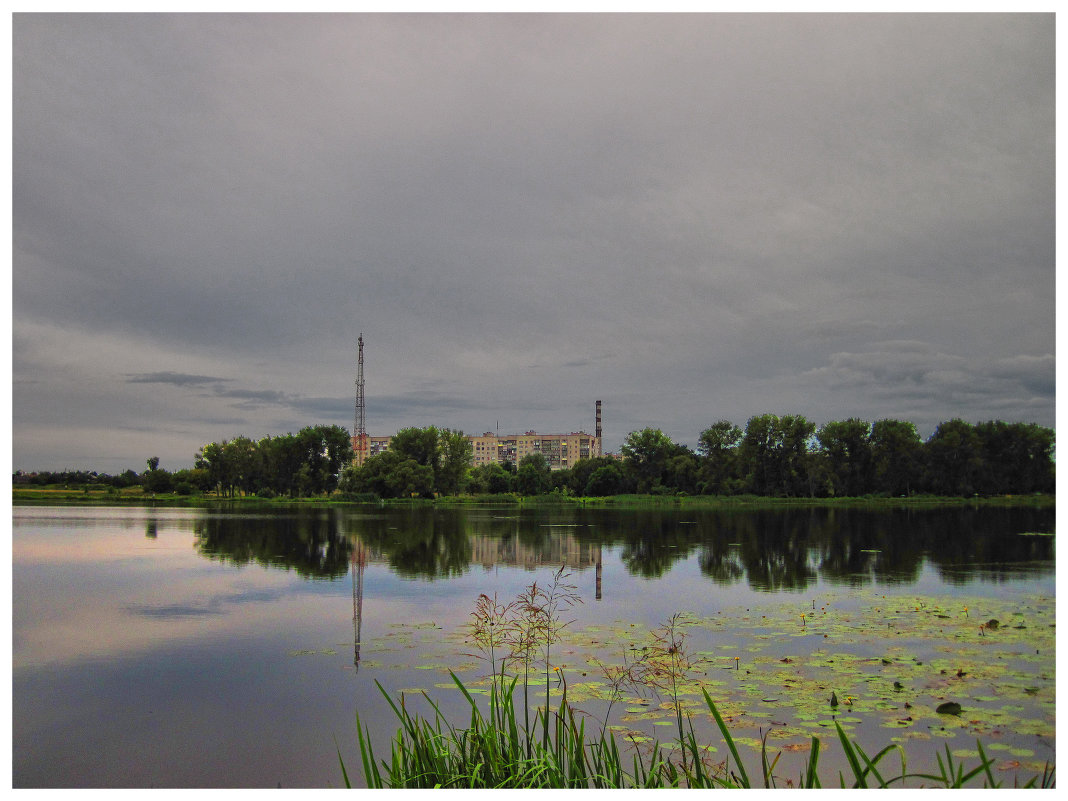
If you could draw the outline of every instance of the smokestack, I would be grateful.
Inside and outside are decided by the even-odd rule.
[[[599,440],[602,436],[602,423],[601,408],[602,404],[601,400],[596,400],[596,422],[595,435]]]

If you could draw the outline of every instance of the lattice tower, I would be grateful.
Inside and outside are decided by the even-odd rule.
[[[367,435],[365,421],[364,370],[364,343],[361,331],[358,340],[358,355],[357,372],[355,384],[355,398],[354,441],[354,448],[357,465],[362,465],[367,453]]]

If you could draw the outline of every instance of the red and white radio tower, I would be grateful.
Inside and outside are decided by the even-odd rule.
[[[368,452],[368,440],[365,423],[364,370],[363,338],[361,332],[358,339],[358,358],[357,373],[355,385],[356,392],[355,399],[355,414],[353,443],[356,465],[362,465]]]

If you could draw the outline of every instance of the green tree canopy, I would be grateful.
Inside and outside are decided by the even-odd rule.
[[[550,467],[545,457],[539,453],[533,453],[525,456],[520,460],[516,476],[516,490],[525,495],[535,495],[547,493],[552,485],[550,474]]]
[[[418,464],[429,467],[436,473],[439,465],[440,451],[439,431],[435,426],[424,428],[409,427],[399,430],[391,439],[389,450],[414,461]]]
[[[659,429],[647,428],[629,434],[621,448],[627,470],[635,477],[637,492],[649,492],[653,487],[661,484],[668,459],[677,453],[679,447]]]
[[[601,467],[612,465],[620,467],[619,461],[611,457],[603,456],[579,459],[569,470],[567,476],[567,488],[574,495],[581,495],[586,494],[587,485],[593,473]]]
[[[391,449],[367,459],[362,466],[352,468],[345,473],[342,485],[344,491],[358,494],[371,493],[384,498],[432,497],[434,485],[433,470],[427,465],[421,465],[413,459]]]
[[[460,492],[465,477],[470,466],[473,449],[471,442],[463,432],[446,428],[439,431],[439,445],[440,463],[436,478],[436,491],[444,495],[452,495]]]
[[[923,450],[926,464],[925,485],[936,494],[963,496],[973,495],[978,491],[980,475],[982,468],[982,443],[974,425],[959,419],[954,419],[940,424],[934,433],[925,444]]]
[[[845,420],[828,422],[815,433],[825,458],[836,496],[859,496],[872,491],[872,452],[869,423],[855,418]]]
[[[783,496],[795,496],[812,495],[813,489],[809,479],[809,441],[816,427],[800,415],[777,416],[772,414],[750,417],[739,449],[740,471],[745,475],[748,489],[758,495]]]
[[[873,424],[869,435],[872,463],[872,478],[874,491],[895,496],[908,495],[919,486],[922,443],[914,425],[910,422],[891,419],[882,419]]]
[[[590,476],[583,491],[584,495],[593,497],[617,495],[625,492],[626,480],[622,466],[614,460],[609,460],[609,463],[597,467]]]

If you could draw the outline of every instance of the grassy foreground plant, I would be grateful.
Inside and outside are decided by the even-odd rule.
[[[388,760],[377,760],[366,727],[357,719],[360,754],[367,788],[567,788],[623,789],[634,788],[749,788],[753,785],[727,726],[711,698],[704,692],[705,702],[735,763],[720,776],[706,769],[699,757],[702,750],[690,728],[682,745],[695,758],[688,764],[677,764],[655,743],[646,759],[636,750],[626,760],[611,732],[586,739],[585,721],[564,697],[548,719],[540,708],[534,726],[525,727],[517,720],[514,699],[516,681],[494,685],[487,717],[458,677],[451,677],[468,702],[471,715],[466,729],[453,726],[424,692],[435,714],[432,720],[410,713],[402,695],[398,703],[376,682],[401,723]],[[871,757],[836,724],[837,735],[853,775],[838,774],[838,783],[842,788],[903,787],[908,779],[931,787],[958,788],[980,783],[982,787],[1001,787],[991,770],[993,763],[979,744],[980,764],[968,770],[955,762],[947,747],[944,762],[939,755],[940,774],[907,774],[903,755],[900,774],[890,776],[879,771],[882,760],[899,746],[890,745]],[[813,736],[809,759],[795,786],[811,789],[822,787],[818,769],[821,743]],[[765,788],[777,787],[767,749],[765,742],[761,749],[762,780]],[[1033,778],[1025,787],[1055,787],[1054,769],[1049,766],[1042,776]],[[340,750],[338,755],[345,787],[352,787]],[[547,721],[549,737],[542,735]]]
[[[369,788],[749,788],[753,785],[729,729],[706,688],[700,690],[731,758],[716,770],[708,764],[709,747],[698,744],[689,713],[684,713],[679,694],[697,665],[686,653],[683,616],[675,615],[655,633],[652,646],[641,649],[639,657],[620,666],[600,666],[611,686],[608,712],[625,689],[651,688],[669,695],[675,715],[680,760],[655,742],[645,756],[635,747],[625,759],[606,719],[588,738],[583,715],[568,702],[566,676],[550,664],[551,647],[567,622],[560,622],[560,612],[579,601],[562,568],[545,589],[534,584],[513,603],[504,605],[484,594],[477,601],[470,630],[482,654],[489,659],[492,674],[485,714],[473,695],[453,672],[449,674],[469,705],[470,715],[465,729],[452,725],[425,691],[421,693],[433,711],[432,719],[410,712],[403,693],[396,700],[376,681],[400,723],[388,760],[376,758],[367,728],[357,719],[359,745],[365,783]],[[939,774],[908,773],[903,749],[890,744],[871,757],[835,723],[835,730],[851,775],[839,773],[837,784],[843,787],[904,787],[909,780],[922,786],[955,788],[978,784],[987,787],[1001,787],[990,767],[994,764],[978,743],[979,765],[969,769],[954,761],[947,745],[944,759],[937,753]],[[528,692],[530,669],[536,653],[545,663],[546,701],[531,722]],[[808,761],[792,786],[819,789],[821,742],[812,736]],[[776,787],[775,767],[781,754],[769,757],[766,733],[760,741],[760,779],[765,788]],[[1048,767],[1024,786],[1049,788],[1055,785],[1054,768]],[[549,704],[551,675],[557,673],[561,700],[554,711]],[[881,763],[894,752],[901,756],[900,772],[888,775]],[[352,787],[345,765],[338,750],[344,784]],[[515,698],[520,679],[523,683],[523,700]],[[523,721],[517,717],[516,703],[523,703]],[[522,668],[509,678],[506,667]]]

